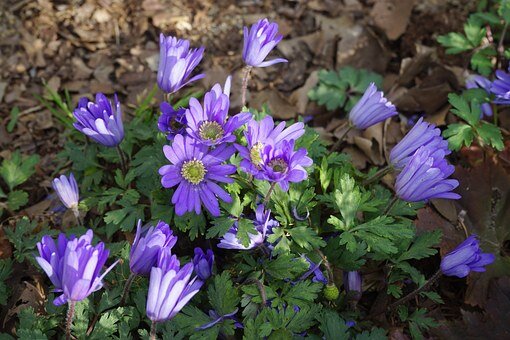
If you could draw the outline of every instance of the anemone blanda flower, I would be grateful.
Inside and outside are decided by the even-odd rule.
[[[457,199],[461,197],[457,194],[452,192],[459,184],[457,180],[448,178],[454,171],[454,167],[448,163],[444,158],[444,151],[440,150],[431,150],[423,145],[414,154],[397,177],[395,187],[397,196],[401,199],[410,202],[415,202],[427,200],[434,198]]]
[[[362,287],[362,279],[361,274],[357,271],[347,271],[349,272],[344,272],[343,277],[344,283],[344,287],[347,292],[350,293],[352,299],[357,300],[361,299]]]
[[[351,110],[349,114],[349,123],[360,130],[365,129],[398,114],[394,105],[384,97],[383,92],[379,91],[374,83],[370,83],[361,98]]]
[[[196,98],[190,98],[189,107],[186,111],[185,115],[188,126],[186,130],[188,134],[202,144],[212,146],[228,142],[233,142],[237,139],[233,132],[246,123],[251,117],[250,112],[242,112],[232,117],[228,117],[230,82],[230,75],[227,79],[223,93],[219,84],[215,84],[211,90],[205,94],[203,107]]]
[[[199,63],[203,57],[204,47],[197,49],[190,49],[190,45],[189,41],[170,36],[166,37],[160,33],[160,55],[157,78],[158,85],[162,91],[169,94],[174,93],[191,82],[204,78],[206,74],[200,74],[193,77],[189,78],[193,70]]]
[[[419,147],[424,146],[435,152],[442,150],[446,156],[452,152],[448,148],[448,142],[442,138],[440,129],[436,128],[435,125],[424,122],[422,117],[395,147],[391,150],[389,159],[391,165],[398,169],[402,169],[407,164],[409,160]]]
[[[175,206],[175,212],[180,216],[187,212],[195,211],[196,214],[200,214],[202,204],[214,216],[220,216],[218,198],[226,202],[232,202],[229,194],[217,184],[217,182],[228,183],[234,182],[229,176],[236,171],[235,165],[223,164],[234,152],[234,148],[225,144],[219,145],[213,150],[209,150],[207,146],[198,144],[189,136],[176,135],[171,146],[165,145],[163,149],[164,154],[171,164],[163,166],[159,169],[159,173],[162,177],[161,182],[164,188],[178,186],[173,195],[172,202]]]
[[[150,274],[151,269],[157,262],[160,249],[165,247],[172,248],[177,241],[177,237],[173,235],[173,231],[170,229],[169,225],[162,221],[159,221],[157,225],[144,230],[142,228],[142,221],[138,220],[136,235],[130,251],[130,268],[131,272],[137,275],[145,276]]]
[[[294,140],[285,140],[277,146],[269,144],[264,147],[260,153],[261,161],[258,166],[261,169],[253,176],[257,179],[277,183],[283,191],[288,191],[290,182],[300,182],[306,179],[308,174],[304,167],[312,166],[313,162],[307,155],[307,150],[303,147],[294,152]]]
[[[254,24],[250,28],[244,27],[243,59],[246,64],[253,67],[267,67],[277,63],[286,62],[288,60],[281,58],[265,61],[264,60],[274,47],[282,40],[283,36],[278,33],[278,24],[269,22],[268,19],[261,19]]]
[[[260,170],[260,166],[262,162],[261,153],[266,145],[273,145],[278,148],[283,141],[296,140],[305,133],[304,126],[302,122],[295,123],[286,128],[286,122],[281,122],[276,126],[271,116],[266,116],[260,122],[252,119],[247,123],[247,129],[244,133],[247,141],[247,147],[235,144],[236,149],[238,150],[242,158],[240,165],[243,170],[255,176]]]
[[[255,218],[253,222],[256,234],[248,234],[250,241],[249,245],[245,247],[237,237],[238,227],[237,220],[228,232],[220,239],[219,248],[230,249],[245,250],[252,249],[259,246],[264,243],[268,231],[273,227],[278,225],[278,222],[270,218],[270,210],[265,209],[264,205],[260,204],[257,208],[255,214]]]
[[[490,87],[490,92],[494,94],[495,98],[493,102],[497,104],[510,104],[510,74],[505,72],[501,70],[497,70],[495,73],[497,79],[493,81]]]
[[[147,316],[154,322],[163,322],[171,319],[184,307],[199,290],[204,283],[196,278],[198,277],[191,278],[193,271],[193,263],[188,263],[182,267],[174,254],[173,256],[169,248],[161,248],[157,266],[151,268],[146,309]]]
[[[121,143],[124,137],[124,131],[122,117],[121,107],[116,95],[114,97],[114,109],[109,101],[103,93],[97,93],[94,102],[85,97],[80,99],[77,108],[72,112],[77,121],[73,124],[76,129],[101,144],[108,147],[114,147]]]
[[[69,301],[74,302],[80,301],[86,298],[92,293],[100,289],[103,285],[102,280],[107,273],[115,266],[117,262],[112,265],[100,276],[100,272],[106,261],[110,252],[105,247],[104,242],[99,242],[95,247],[91,244],[93,236],[92,230],[88,230],[86,234],[77,239],[72,235],[68,240],[63,233],[59,236],[57,246],[50,237],[46,236],[37,245],[41,256],[35,258],[55,286],[55,292],[62,292],[62,294],[52,302],[56,305],[61,305]]]
[[[209,249],[205,252],[200,248],[196,247],[194,250],[194,255],[193,259],[194,269],[196,273],[200,280],[204,281],[208,279],[211,275],[214,261],[214,255],[213,250]]]
[[[174,136],[177,134],[185,135],[186,131],[186,119],[185,115],[186,109],[180,108],[176,110],[167,102],[160,103],[160,109],[162,113],[158,120],[158,126],[159,130],[167,135],[167,140],[173,140]]]
[[[461,278],[466,277],[471,271],[480,272],[485,272],[485,266],[494,262],[495,258],[494,254],[488,253],[483,253],[479,246],[479,241],[475,235],[469,237],[452,251],[442,258],[440,267],[443,274],[449,276],[455,276]]]
[[[488,96],[490,94],[490,90],[492,83],[490,80],[483,76],[479,75],[471,75],[466,78],[466,88],[469,89],[479,88],[485,90]],[[493,114],[492,108],[490,104],[486,102],[481,104],[482,113],[481,118],[485,115],[486,116],[492,116]]]
[[[77,209],[79,201],[79,189],[76,181],[73,174],[71,173],[68,179],[64,174],[56,178],[52,181],[52,185],[54,189],[58,195],[61,201],[67,208],[72,209]]]
[[[301,256],[309,263],[309,268],[307,272],[301,276],[299,280],[301,281],[306,279],[307,278],[312,274],[315,276],[312,278],[312,282],[316,282],[314,283],[320,282],[324,284],[328,284],[328,280],[324,275],[320,267],[321,263],[322,262],[316,263],[315,263],[308,257],[304,255]]]

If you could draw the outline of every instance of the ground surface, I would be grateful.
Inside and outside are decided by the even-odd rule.
[[[436,36],[460,29],[473,3],[468,0],[424,0],[387,0],[371,1],[353,0],[265,1],[260,0],[184,1],[146,0],[141,1],[97,0],[52,1],[46,0],[22,1],[5,0],[0,3],[0,151],[0,158],[20,148],[25,155],[37,153],[42,156],[36,174],[23,188],[30,193],[30,203],[23,213],[37,219],[51,218],[47,212],[50,181],[58,171],[55,158],[63,143],[62,127],[36,96],[47,96],[44,83],[55,91],[68,90],[74,105],[81,96],[101,92],[119,95],[127,117],[132,108],[155,84],[159,53],[158,38],[160,32],[192,40],[193,46],[204,45],[206,50],[200,69],[208,75],[196,88],[206,88],[216,82],[223,82],[228,73],[234,75],[234,86],[240,86],[242,35],[242,27],[264,17],[278,21],[284,39],[278,46],[278,54],[288,59],[289,63],[255,71],[250,85],[249,104],[256,109],[266,102],[275,116],[281,119],[293,118],[296,114],[313,116],[313,124],[327,140],[341,134],[342,116],[308,101],[307,92],[317,83],[317,71],[349,65],[370,69],[384,76],[384,89],[403,114],[401,122],[350,134],[345,152],[350,153],[359,168],[383,164],[385,151],[400,138],[405,130],[405,117],[425,113],[428,120],[442,126],[448,120],[447,94],[461,88],[465,72],[463,58],[446,57],[436,41]],[[438,202],[420,212],[417,226],[423,230],[440,226],[445,232],[442,252],[457,242],[465,228],[483,233],[492,221],[504,219],[506,211],[495,211],[493,187],[503,192],[504,198],[510,186],[506,169],[491,164],[471,170],[461,170],[456,173],[466,193],[459,203]],[[467,335],[478,336],[504,325],[495,315],[509,299],[509,282],[505,278],[489,283],[487,274],[484,279],[462,285],[446,281],[441,287],[451,298],[446,305],[433,311],[439,319],[463,319],[468,326],[462,326],[462,320],[436,331],[438,335],[448,336],[461,330]],[[25,303],[36,298],[39,286],[23,284],[24,273],[16,272],[13,279],[17,296],[0,315],[4,324]],[[12,107],[19,107],[20,115],[12,133],[8,133],[6,129]],[[0,229],[0,258],[11,257],[11,247]],[[462,160],[468,164],[481,156],[471,149]],[[474,211],[466,221],[458,219],[463,210]],[[478,312],[484,308],[494,317],[487,321]],[[403,338],[401,331],[394,329],[394,338]],[[241,99],[234,97],[232,106],[239,107]],[[460,309],[462,304],[468,304],[472,310]],[[4,220],[2,226],[8,226],[11,220]],[[500,160],[505,164],[504,153]]]

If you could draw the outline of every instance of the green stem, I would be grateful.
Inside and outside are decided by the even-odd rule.
[[[362,185],[365,186],[366,186],[380,179],[393,170],[393,167],[390,165],[388,165],[379,170],[373,175],[367,179],[363,181]]]
[[[355,126],[349,124],[347,128],[344,132],[338,139],[333,146],[331,150],[334,151],[338,150],[340,147],[344,139],[347,135],[354,127]]]
[[[494,125],[498,126],[498,110],[497,105],[492,105],[493,114],[494,120]]]
[[[385,209],[382,215],[388,215],[388,214],[398,201],[398,197],[396,196],[394,196],[388,205]]]
[[[76,302],[74,301],[69,301],[68,306],[67,318],[66,325],[66,340],[70,340],[71,338],[71,330],[73,318],[74,317],[75,307]]]
[[[321,258],[323,264],[326,269],[328,276],[328,283],[330,284],[334,284],[334,278],[333,271],[327,258],[321,250],[318,249],[314,250],[318,253]]]
[[[119,157],[121,164],[121,168],[123,175],[126,175],[127,171],[127,165],[124,153],[123,152],[120,147],[120,145],[116,145],[118,146],[116,147]]]
[[[269,202],[270,198],[271,195],[274,190],[275,187],[277,183],[276,182],[272,182],[270,187],[263,201],[264,206]]]
[[[134,273],[130,273],[130,275],[127,280],[125,284],[121,300],[120,301],[120,306],[123,307],[127,298],[133,281],[136,276]]]
[[[245,107],[246,103],[246,95],[249,77],[251,72],[252,66],[246,66],[244,69],[243,73],[242,86],[242,107]]]
[[[83,226],[84,224],[84,223],[80,215],[80,213],[78,207],[76,206],[77,207],[73,207],[72,210],[73,213],[79,226]]]
[[[442,276],[442,272],[439,268],[438,271],[423,285],[407,295],[400,299],[395,302],[388,307],[388,309],[392,310],[399,306],[400,305],[408,301],[420,293],[427,290]]]
[[[150,340],[156,340],[156,330],[157,326],[156,321],[152,320],[151,328],[150,333]]]

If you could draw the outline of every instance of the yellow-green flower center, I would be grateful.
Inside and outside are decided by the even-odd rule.
[[[281,173],[286,171],[288,167],[288,165],[286,161],[282,158],[276,158],[272,160],[271,160],[268,165],[271,167],[274,172],[276,172]]]
[[[184,179],[191,183],[196,185],[200,183],[204,180],[205,175],[207,171],[203,163],[199,160],[194,159],[189,161],[184,162],[181,169],[181,174]]]
[[[199,134],[202,139],[207,140],[214,142],[220,139],[224,136],[224,131],[221,125],[214,121],[205,121],[200,125],[199,130]]]
[[[250,159],[252,163],[253,164],[258,167],[263,162],[261,157],[260,152],[263,148],[263,144],[261,142],[257,142],[250,150]]]

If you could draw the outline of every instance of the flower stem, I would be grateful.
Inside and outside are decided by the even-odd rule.
[[[120,306],[123,307],[127,298],[133,281],[136,276],[134,273],[130,273],[130,275],[127,280],[125,284],[121,300],[120,301]]]
[[[437,269],[439,270],[423,285],[407,295],[400,299],[395,302],[388,307],[388,309],[392,310],[399,306],[400,305],[408,301],[420,293],[427,290],[441,277],[442,273],[441,269]]]
[[[127,171],[127,168],[125,156],[119,145],[117,145],[116,149],[117,149],[119,157],[121,164],[121,169],[123,174],[126,175]]]
[[[396,196],[394,196],[388,205],[385,209],[382,215],[388,215],[388,214],[398,201],[398,197]]]
[[[373,175],[367,179],[363,181],[362,185],[365,186],[366,186],[380,179],[390,172],[392,171],[392,167],[389,165],[386,166],[379,170]]]
[[[314,250],[318,253],[321,258],[323,264],[326,269],[328,276],[328,283],[333,284],[334,284],[334,280],[333,271],[327,258],[321,250],[318,249]]]
[[[150,333],[150,340],[156,340],[156,330],[157,326],[156,321],[152,320],[151,328]]]
[[[340,147],[344,139],[347,135],[354,127],[354,126],[349,124],[347,128],[344,132],[338,139],[333,146],[331,150],[334,151],[338,150]]]
[[[70,340],[71,338],[71,329],[73,317],[74,317],[75,307],[76,302],[74,301],[69,301],[68,306],[67,318],[66,325],[66,340]]]
[[[246,66],[243,71],[242,88],[242,107],[245,107],[246,103],[246,95],[249,78],[251,72],[252,66]]]
[[[274,190],[275,187],[277,183],[276,182],[272,182],[270,187],[263,201],[264,206],[268,203],[271,195]]]
[[[80,213],[78,207],[76,206],[77,207],[73,207],[72,210],[73,213],[79,226],[83,226],[84,224],[84,223],[80,215]]]
[[[497,126],[498,124],[498,110],[497,105],[492,105],[493,114],[494,124],[495,125]]]

